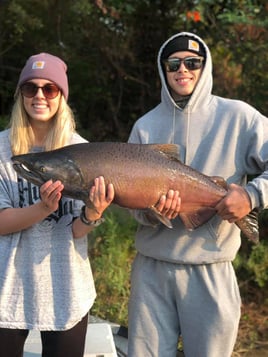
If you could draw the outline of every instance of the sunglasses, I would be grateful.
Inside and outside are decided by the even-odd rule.
[[[56,85],[52,83],[48,83],[43,86],[38,86],[35,84],[31,82],[27,82],[23,84],[22,84],[20,88],[22,95],[28,98],[33,98],[37,93],[39,88],[42,89],[43,95],[48,99],[54,99],[58,94],[60,90]]]
[[[182,63],[183,63],[185,67],[189,70],[196,70],[201,68],[203,64],[204,58],[205,57],[197,56],[193,56],[195,57],[175,58],[170,58],[162,61],[164,62],[165,68],[167,72],[177,72],[180,67]]]

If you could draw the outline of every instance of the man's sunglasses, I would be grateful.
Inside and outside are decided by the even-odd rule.
[[[20,88],[22,95],[28,98],[30,98],[34,97],[37,93],[39,88],[41,88],[44,96],[48,99],[54,99],[58,94],[60,90],[56,85],[52,83],[48,83],[43,86],[38,86],[34,83],[30,82],[25,82],[27,83],[22,84]]]
[[[175,58],[169,58],[165,60],[163,60],[164,65],[167,72],[177,72],[180,67],[182,63],[183,63],[185,67],[189,70],[196,70],[201,68],[203,64],[204,58],[205,57],[197,56],[193,56],[195,57]]]

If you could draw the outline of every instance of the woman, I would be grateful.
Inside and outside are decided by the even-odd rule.
[[[93,278],[87,254],[87,234],[100,223],[102,214],[112,201],[114,196],[114,190],[111,184],[106,187],[103,177],[97,177],[89,195],[95,209],[86,208],[81,210],[83,202],[62,197],[61,193],[64,187],[61,182],[48,181],[39,188],[18,176],[14,170],[10,159],[12,155],[55,149],[67,145],[86,141],[75,130],[75,124],[71,108],[67,105],[68,91],[67,66],[61,59],[47,53],[40,53],[29,58],[21,72],[15,95],[15,101],[11,116],[10,128],[0,133],[0,346],[0,357],[23,356],[23,347],[30,329],[40,330],[43,349],[42,356],[83,357],[88,313],[96,296]]]

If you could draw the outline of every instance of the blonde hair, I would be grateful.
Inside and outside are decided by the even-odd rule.
[[[29,121],[29,117],[24,108],[22,95],[18,92],[12,111],[10,121],[10,137],[11,147],[13,155],[24,154],[30,151],[34,144],[34,134]],[[59,148],[68,144],[70,138],[75,131],[75,127],[76,127],[73,113],[62,94],[61,97],[58,110],[51,122],[51,126],[49,131],[45,140],[44,149],[46,151]]]

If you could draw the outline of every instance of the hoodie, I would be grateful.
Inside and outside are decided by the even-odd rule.
[[[194,34],[186,32],[181,32],[169,38],[161,47],[158,54],[157,62],[161,83],[161,102],[154,108],[139,119],[134,125],[129,138],[129,143],[174,143],[178,145],[181,161],[207,175],[224,177],[228,184],[233,183],[244,186],[251,200],[252,209],[256,207],[265,208],[268,204],[268,119],[251,106],[242,101],[223,98],[212,94],[213,79],[212,74],[212,61],[210,51],[202,39]],[[222,220],[217,214],[205,224],[192,231],[187,230],[179,217],[172,221],[173,228],[169,229],[160,223],[155,226],[144,211],[134,211],[133,215],[139,223],[136,235],[136,249],[142,254],[159,260],[177,263],[190,264],[207,264],[233,260],[241,244],[240,231],[236,225]],[[168,43],[176,37],[187,35],[203,44],[206,54],[206,59],[201,76],[185,108],[180,108],[173,99],[169,90],[161,63],[161,55]],[[257,176],[252,181],[248,182],[248,175]]]

